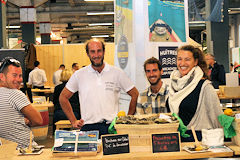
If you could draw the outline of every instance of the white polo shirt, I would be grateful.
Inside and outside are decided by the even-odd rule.
[[[56,86],[62,83],[60,80],[62,71],[60,68],[59,70],[55,71],[53,75],[53,82],[55,86]]]
[[[91,65],[80,69],[73,74],[70,79],[66,85],[67,89],[74,93],[78,91],[79,95],[81,114],[82,119],[83,119],[85,124],[89,124],[101,122],[105,119],[110,122],[114,119],[119,109],[119,99],[121,88],[125,93],[132,89],[134,85],[125,73],[125,72],[115,66],[111,66],[106,63],[105,62],[105,66],[101,73],[94,70]]]
[[[47,82],[46,74],[44,70],[42,69],[37,68],[39,67],[35,67],[34,70],[32,70],[29,74],[28,84],[31,85],[40,87],[44,86],[44,83]]]

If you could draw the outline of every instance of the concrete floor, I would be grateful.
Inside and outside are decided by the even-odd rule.
[[[45,140],[41,140],[35,141],[40,145],[44,145],[46,149],[47,148],[52,148],[54,144],[54,137],[52,129],[52,126],[49,126],[48,130],[48,134],[46,139]]]

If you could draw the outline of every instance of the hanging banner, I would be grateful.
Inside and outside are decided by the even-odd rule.
[[[161,77],[162,78],[170,78],[170,73],[171,75],[172,71],[177,69],[177,50],[176,52],[177,47],[159,47],[159,59],[162,65],[163,73]]]
[[[186,42],[186,34],[184,6],[184,0],[173,1],[167,0],[163,1],[159,0],[149,0],[148,9],[149,29],[149,41],[154,42]]]
[[[127,65],[129,56],[128,43],[131,43],[132,41],[132,1],[127,0],[117,0],[116,3],[116,7],[115,26],[115,44],[117,44],[117,55],[118,63],[121,69],[125,69]]]
[[[115,48],[114,65],[122,69],[133,82],[135,82],[135,72],[136,72],[135,68],[136,62],[135,58],[135,54],[133,46],[133,0],[116,0],[114,1],[115,11],[115,27],[114,25],[115,36],[114,38]],[[121,91],[119,101],[119,105],[120,109],[125,111],[128,112],[129,105],[131,98],[126,92]]]
[[[121,37],[124,36],[127,38],[129,43],[133,42],[132,41],[132,30],[133,24],[132,19],[133,21],[132,6],[132,0],[116,0],[115,15],[115,43],[118,43]]]

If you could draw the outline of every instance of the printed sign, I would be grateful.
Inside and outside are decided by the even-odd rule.
[[[177,50],[176,52],[177,47],[159,47],[159,59],[162,65],[163,73],[161,77],[164,78],[169,78],[171,73],[172,73],[172,71],[177,69]]]
[[[106,135],[102,136],[102,140],[103,154],[104,155],[118,154],[125,153],[129,153],[129,139],[128,134],[121,135],[117,134],[119,135],[112,135],[108,136]]]
[[[178,131],[177,133],[173,133],[159,134],[152,134],[152,149],[153,153],[162,152],[173,152],[180,151],[180,137]]]
[[[159,0],[148,0],[148,13],[149,35],[149,40],[152,42],[186,42],[187,24],[187,20],[185,17],[185,10],[189,9],[184,4],[184,0],[180,0],[176,1],[172,0],[171,1]]]

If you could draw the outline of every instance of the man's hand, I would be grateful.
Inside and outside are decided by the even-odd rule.
[[[25,116],[24,118],[25,124],[29,126],[30,128],[31,124],[29,120],[29,118],[28,120]]]
[[[78,120],[77,120],[73,123],[72,124],[73,128],[76,128],[81,129],[81,128],[84,124],[84,120],[82,119]]]

